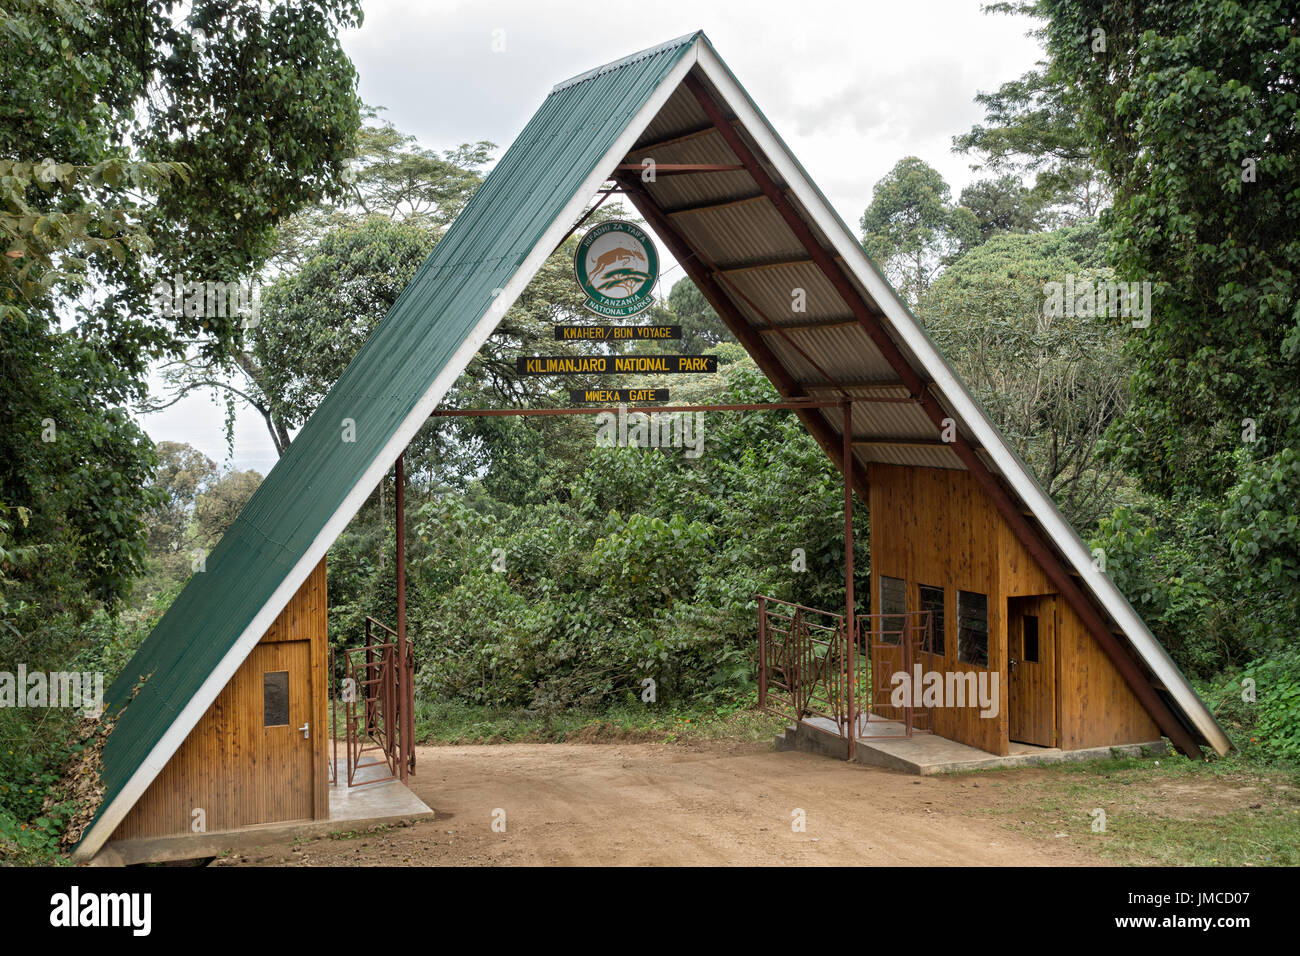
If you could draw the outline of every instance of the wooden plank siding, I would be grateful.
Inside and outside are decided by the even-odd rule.
[[[322,559],[175,754],[114,832],[113,841],[191,833],[195,808],[205,811],[207,833],[305,818],[323,819],[329,816],[328,762],[328,665],[326,565]],[[290,732],[295,734],[304,719],[311,723],[310,760],[290,759],[277,750],[258,756],[263,736],[263,672],[273,670],[291,670],[291,686],[307,686],[306,700],[290,695]]]
[[[922,656],[925,670],[998,674],[999,707],[997,717],[981,717],[977,707],[934,709],[934,732],[1002,756],[1009,752],[1007,656],[1007,623],[1008,597],[1056,594],[1044,571],[1027,551],[968,472],[957,470],[874,464],[867,466],[870,495],[871,610],[878,611],[881,575],[905,579],[908,611],[920,611],[919,585],[944,588],[945,654]],[[1065,750],[1158,740],[1161,735],[1155,724],[1068,603],[1059,599],[1055,602],[1056,745]],[[958,661],[958,590],[988,595],[988,667]]]

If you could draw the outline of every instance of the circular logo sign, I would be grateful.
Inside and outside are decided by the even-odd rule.
[[[578,244],[574,262],[575,276],[580,287],[587,296],[585,308],[599,315],[609,317],[626,317],[640,312],[652,305],[654,288],[658,280],[659,264],[654,243],[645,231],[631,222],[612,220],[598,225],[589,230]]]

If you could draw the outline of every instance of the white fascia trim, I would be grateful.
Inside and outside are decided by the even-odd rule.
[[[553,222],[406,419],[269,600],[174,721],[125,786],[84,837],[73,856],[79,860],[89,859],[100,849],[177,750],[332,545],[395,460],[407,446],[555,248],[584,211],[590,199],[625,156],[697,60],[698,40],[660,85]]]
[[[855,276],[884,311],[895,328],[1002,473],[1039,520],[1097,598],[1123,630],[1145,662],[1219,754],[1229,751],[1229,739],[1161,646],[1106,574],[1094,568],[1092,555],[1033,477],[1028,475],[996,429],[890,287],[873,268],[862,247],[820,195],[745,92],[710,47],[702,47],[698,64],[745,127],[766,159],[771,163]]]

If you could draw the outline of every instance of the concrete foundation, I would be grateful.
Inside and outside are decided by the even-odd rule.
[[[248,849],[264,845],[291,843],[295,840],[433,817],[435,812],[397,779],[387,779],[387,766],[363,767],[356,775],[358,786],[346,786],[346,767],[339,761],[337,779],[344,781],[330,786],[330,815],[328,819],[274,823],[228,831],[189,834],[108,842],[87,865],[114,866],[215,857],[234,849]]]
[[[916,732],[909,738],[902,723],[872,717],[860,719],[854,759],[857,763],[920,775],[960,771],[1039,765],[1121,756],[1164,755],[1167,749],[1163,739],[1142,743],[1067,751],[1012,742],[1008,756],[997,755],[926,732]],[[847,757],[847,740],[832,721],[821,718],[809,718],[787,727],[783,735],[776,738],[776,750],[796,750],[843,759]]]

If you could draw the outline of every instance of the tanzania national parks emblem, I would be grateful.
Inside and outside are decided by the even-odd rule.
[[[653,303],[653,292],[658,278],[659,264],[654,243],[646,232],[631,222],[613,220],[596,225],[586,233],[578,245],[574,265],[577,282],[587,297],[585,308],[599,315],[609,317],[625,317],[641,312]]]

